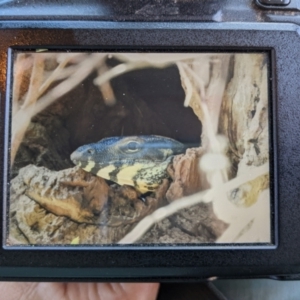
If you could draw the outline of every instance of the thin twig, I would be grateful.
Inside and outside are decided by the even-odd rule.
[[[177,66],[179,70],[180,76],[181,74],[181,78],[184,82],[186,89],[185,99],[184,102],[184,106],[187,107],[189,106],[192,99],[193,93],[193,88],[192,84],[187,75],[184,67],[182,62],[177,62]]]
[[[23,76],[26,69],[24,66],[25,54],[23,53],[19,53],[17,56],[16,61],[14,65],[13,92],[13,97],[12,95],[13,101],[13,115],[18,111],[19,107],[19,102],[20,92]]]
[[[128,62],[142,62],[147,63],[152,66],[158,68],[163,68],[169,65],[174,64],[179,61],[186,61],[195,60],[198,58],[203,56],[203,54],[195,53],[140,53],[110,53],[109,55],[121,61]]]
[[[98,77],[94,79],[94,84],[99,85],[99,86],[109,81],[113,78],[134,70],[143,69],[149,67],[153,67],[153,64],[150,63],[145,61],[135,61],[137,62],[133,62],[120,64]],[[164,63],[161,67],[162,68],[166,67]]]
[[[31,76],[28,93],[22,106],[21,109],[23,109],[30,106],[30,105],[34,105],[38,98],[39,94],[39,89],[42,83],[44,70],[44,59],[43,54],[36,54],[38,55],[34,55],[34,62],[32,71]]]
[[[69,92],[70,91],[81,82],[93,71],[99,60],[103,60],[105,58],[106,54],[101,55],[97,54],[91,56],[78,65],[78,68],[74,74],[64,81],[55,87],[45,95],[39,99],[34,109],[34,115],[40,112],[53,103],[53,102]]]
[[[60,71],[57,75],[56,79],[55,79],[56,81],[63,80],[69,77],[73,74],[75,73],[78,68],[78,65],[76,64],[74,65],[73,65],[66,67]]]
[[[219,193],[218,188],[214,188],[208,190],[197,193],[191,196],[184,197],[180,199],[173,202],[167,206],[160,208],[150,215],[146,217],[141,221],[137,225],[132,231],[119,241],[119,244],[131,244],[135,242],[141,238],[147,231],[150,228],[156,223],[177,212],[182,209],[190,207],[194,205],[202,202],[207,203],[212,202],[217,194]],[[259,177],[268,173],[269,171],[269,165],[268,163],[256,168],[252,173],[245,174],[235,178],[225,183],[220,186],[224,192],[228,192],[242,185]]]
[[[74,74],[52,89],[45,95],[36,101],[39,93],[39,86],[36,84],[41,81],[32,79],[30,85],[31,92],[29,92],[23,106],[15,115],[13,119],[12,126],[11,164],[13,164],[17,151],[23,139],[25,133],[30,122],[32,117],[40,112],[50,105],[59,98],[66,94],[86,78],[93,70],[97,64],[99,60],[103,60],[105,58],[106,54],[101,55],[97,54],[89,56],[89,58],[83,61],[79,64],[77,69]],[[40,55],[35,55],[38,64],[39,65],[35,67],[40,67],[40,60],[42,55],[38,54]],[[36,71],[32,73],[32,77],[37,76],[41,72]],[[35,87],[34,89],[33,84]]]
[[[106,105],[111,106],[112,106],[116,103],[116,99],[114,93],[114,92],[111,86],[110,81],[106,81],[108,82],[105,82],[100,85],[98,85],[100,92],[102,93],[103,99]],[[103,63],[98,69],[98,74],[100,78],[102,76],[109,71],[105,63]]]
[[[69,54],[65,56],[65,57],[59,64],[56,68],[47,79],[40,87],[38,92],[39,96],[41,96],[58,77],[59,79],[59,76],[62,71],[65,67],[70,61],[72,59],[79,54],[75,53],[77,54]]]
[[[203,127],[202,140],[202,145],[206,150],[206,154],[201,157],[200,164],[201,168],[199,170],[201,177],[205,178],[211,187],[218,186],[222,184],[228,180],[227,169],[220,169],[219,167],[224,168],[218,165],[213,171],[210,166],[209,169],[204,169],[205,163],[203,164],[204,160],[209,159],[209,153],[216,154],[223,157],[226,163],[226,157],[223,152],[224,152],[224,148],[221,144],[217,136],[217,133],[214,129],[213,123],[211,119],[211,113],[208,108],[207,103],[210,99],[206,99],[206,90],[204,80],[186,63],[182,62],[178,62],[177,65],[180,73],[181,79],[184,85],[186,93],[186,96],[184,104],[185,106],[194,105],[191,103],[193,96],[198,103],[201,110],[201,119]],[[214,116],[217,114],[213,114]]]
[[[189,80],[190,81],[190,80],[186,72],[188,72],[190,76],[194,77],[193,78],[197,83],[200,95],[199,96],[199,103],[198,103],[202,111],[203,115],[203,126],[205,129],[208,141],[209,141],[209,147],[211,152],[217,153],[221,153],[223,149],[218,140],[216,135],[217,133],[215,129],[214,123],[219,122],[216,120],[213,122],[211,118],[211,113],[206,103],[207,102],[209,102],[209,99],[206,99],[206,94],[204,82],[187,64],[181,62],[180,67],[180,68],[184,70],[184,74],[186,77],[185,82],[186,86]],[[191,90],[192,88],[192,83],[190,82],[189,85]],[[220,118],[218,116],[216,119]],[[189,92],[192,93],[192,91]]]
[[[27,95],[23,104],[21,108],[14,114],[12,124],[12,133],[11,156],[11,164],[13,163],[18,149],[22,141],[26,131],[31,119],[31,115],[26,113],[27,111],[32,110],[32,108],[36,102],[38,98],[38,90],[42,82],[43,75],[44,69],[44,59],[43,55],[34,55],[34,62],[30,80],[29,89]]]

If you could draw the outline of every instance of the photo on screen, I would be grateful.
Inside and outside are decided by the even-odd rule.
[[[68,246],[73,247],[119,245],[163,246],[170,245],[197,246],[231,244],[272,244],[272,209],[270,192],[269,53],[265,52],[180,52],[57,52],[38,49],[34,51],[13,51],[10,100],[10,136],[9,147],[6,240],[5,246]]]

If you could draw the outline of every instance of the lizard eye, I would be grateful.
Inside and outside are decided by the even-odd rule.
[[[134,142],[129,142],[126,146],[128,152],[135,152],[139,150],[140,149],[139,144],[140,143]]]
[[[95,152],[95,150],[91,148],[86,151],[90,154],[94,154]]]

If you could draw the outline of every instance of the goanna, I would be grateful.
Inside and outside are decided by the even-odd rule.
[[[170,138],[153,135],[144,136],[112,137],[103,139],[98,142],[81,146],[71,154],[71,159],[75,165],[79,166],[83,169],[105,179],[110,180],[119,184],[132,186],[142,193],[153,191],[160,185],[163,179],[168,177],[167,168],[171,161],[174,155],[180,154],[185,152],[186,148],[183,144]]]

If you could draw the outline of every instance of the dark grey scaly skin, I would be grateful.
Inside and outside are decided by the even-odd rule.
[[[105,179],[113,181],[121,185],[129,185],[133,186],[142,193],[153,191],[160,185],[163,179],[168,177],[167,168],[174,155],[180,154],[185,152],[186,148],[183,144],[170,138],[152,135],[146,136],[112,137],[103,139],[99,142],[82,146],[71,154],[71,160],[83,169]]]

